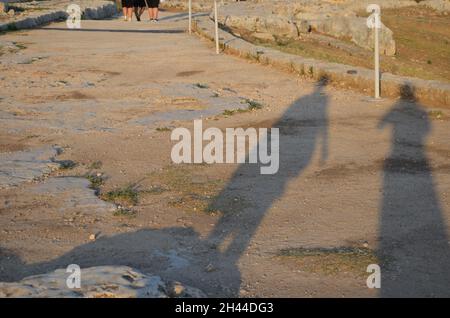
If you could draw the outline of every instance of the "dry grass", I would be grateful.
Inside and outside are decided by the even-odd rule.
[[[222,192],[226,184],[226,180],[222,179],[214,167],[204,164],[193,164],[191,165],[170,165],[161,170],[151,174],[149,180],[155,189],[163,189],[169,196],[169,205],[183,210],[189,212],[202,212],[212,214],[233,213],[237,213],[251,205],[244,197],[228,196]]]
[[[384,9],[382,15],[383,23],[393,31],[397,47],[397,54],[393,57],[381,56],[381,65],[382,71],[399,75],[415,77],[431,80],[450,82],[450,29],[450,18],[430,9],[422,7],[409,7],[398,9]],[[369,68],[373,68],[373,60],[371,51],[362,49],[347,41],[343,40],[344,46],[339,48],[317,40],[313,37],[305,37],[301,40],[293,41],[282,40],[268,42],[253,38],[241,30],[237,30],[242,37],[257,44],[277,49],[288,53],[321,60]],[[359,16],[367,16],[362,11]],[[351,50],[344,48],[351,46]]]
[[[335,248],[292,248],[281,250],[277,256],[281,261],[288,262],[303,271],[308,272],[328,275],[347,274],[362,276],[366,275],[367,266],[371,264],[381,264],[374,251],[367,248],[345,247],[337,247]]]

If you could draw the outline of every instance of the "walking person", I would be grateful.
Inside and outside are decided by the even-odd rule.
[[[150,20],[152,22],[158,22],[159,8],[160,0],[146,0],[149,6],[149,10]]]
[[[148,7],[146,1],[149,1],[147,0],[134,0],[134,10],[136,17],[137,21],[141,21],[141,17],[147,7]],[[150,15],[150,12],[149,13]]]
[[[121,0],[121,3],[123,11],[124,21],[132,21],[132,17],[134,5],[134,0]]]

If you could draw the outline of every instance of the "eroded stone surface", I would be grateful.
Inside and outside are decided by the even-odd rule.
[[[56,177],[54,178],[50,178],[44,182],[35,186],[32,191],[36,193],[54,196],[63,200],[64,204],[61,209],[61,213],[67,210],[79,209],[89,214],[106,214],[116,210],[116,206],[113,204],[102,200],[97,197],[94,190],[90,188],[90,181],[84,178],[76,177]]]
[[[60,164],[54,161],[54,157],[58,154],[59,150],[55,147],[46,147],[29,150],[10,153],[0,153],[0,188],[4,188],[17,185],[23,182],[29,182],[50,172],[60,167]]]
[[[0,297],[62,297],[85,298],[156,298],[179,297],[193,297],[197,298],[206,297],[204,293],[198,289],[175,282],[166,283],[159,276],[147,275],[135,269],[125,266],[100,266],[81,269],[81,288],[71,289],[67,287],[66,281],[70,274],[66,272],[66,269],[58,269],[50,273],[28,277],[18,282],[12,283],[0,283]]]

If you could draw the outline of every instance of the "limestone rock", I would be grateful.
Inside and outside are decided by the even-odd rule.
[[[264,39],[290,40],[298,38],[300,34],[313,32],[319,35],[324,35],[345,41],[349,40],[358,46],[367,49],[373,49],[374,43],[372,30],[367,27],[366,18],[358,17],[357,13],[367,7],[364,1],[320,1],[316,0],[282,1],[266,1],[262,0],[256,5],[252,2],[247,1],[243,3],[229,4],[220,8],[219,13],[219,22],[232,30],[242,33],[247,32],[255,38]],[[383,54],[390,56],[396,54],[396,44],[391,30],[383,24],[380,34],[380,47]],[[390,7],[393,5],[383,1],[382,4]],[[406,1],[404,5],[411,3]]]
[[[344,17],[334,17],[336,18],[311,21],[311,27],[313,31],[324,34],[330,35],[337,38],[345,38],[349,39],[354,43],[361,47],[368,49],[373,49],[374,46],[373,31],[367,27],[365,18],[360,18],[356,17],[352,18]],[[383,24],[380,33],[380,49],[381,53],[390,56],[395,55],[396,51],[396,44],[393,37],[393,32]]]
[[[32,2],[15,3],[14,5],[26,10],[19,15],[15,15],[15,17],[10,17],[9,20],[0,23],[0,31],[34,28],[39,26],[45,24],[55,21],[65,20],[69,14],[66,11],[67,5],[71,2],[67,1],[55,2],[50,4],[46,2],[43,4],[34,1]],[[88,0],[79,0],[78,4],[80,5],[83,19],[102,19],[110,17],[117,13],[117,7],[112,1],[102,1],[98,0],[94,1]],[[36,12],[35,9],[42,9]],[[33,9],[28,12],[27,9]]]
[[[257,33],[268,34],[275,36],[290,38],[294,38],[294,39],[298,37],[298,30],[296,24],[286,18],[274,15],[271,15],[266,17],[252,16],[232,16],[222,17],[219,19],[221,24],[234,29],[239,29]]]
[[[26,151],[21,151],[10,153],[0,153],[0,188],[15,186],[23,182],[29,182],[60,167],[60,164],[54,161],[54,157],[58,154],[58,148],[54,147],[45,147],[43,148],[39,148]]]
[[[91,189],[90,181],[84,178],[78,177],[53,177],[55,178],[50,178],[44,182],[37,185],[32,189],[33,192],[41,194],[56,196],[60,198],[64,198],[64,204],[59,211],[62,213],[76,209],[88,214],[99,215],[108,215],[117,209],[116,205],[102,200],[96,195],[95,190]]]
[[[203,292],[195,288],[177,283],[166,284],[159,276],[151,275],[147,275],[139,271],[126,266],[99,266],[82,269],[80,279],[81,284],[80,288],[68,288],[66,281],[71,273],[67,273],[65,269],[58,269],[52,272],[46,274],[27,277],[18,282],[10,283],[0,283],[0,297],[45,297],[54,298],[58,297],[81,298],[156,298],[179,297],[183,298],[196,297],[207,297]]]

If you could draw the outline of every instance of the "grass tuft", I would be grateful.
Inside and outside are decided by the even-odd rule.
[[[290,248],[280,250],[277,256],[285,261],[291,261],[298,267],[307,272],[324,274],[327,275],[335,275],[341,273],[350,273],[360,275],[366,275],[367,266],[371,264],[380,264],[381,260],[379,259],[374,251],[368,248],[350,247],[344,246],[346,247],[323,248],[324,247],[314,248]]]
[[[117,204],[121,204],[136,205],[138,202],[139,193],[133,186],[129,185],[128,186],[110,191],[102,195],[102,198],[106,201],[113,202]]]

